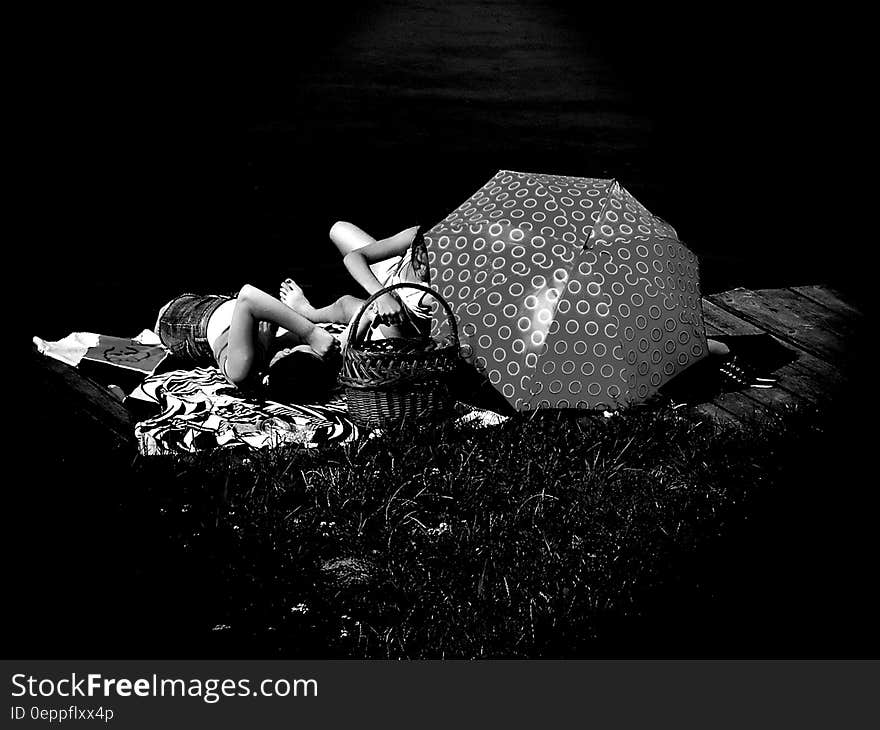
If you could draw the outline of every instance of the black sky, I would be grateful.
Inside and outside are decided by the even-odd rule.
[[[140,329],[161,301],[184,289],[215,290],[237,287],[246,280],[270,288],[281,275],[296,274],[317,296],[338,294],[345,286],[326,243],[326,231],[335,219],[348,218],[381,235],[415,222],[432,225],[500,168],[617,177],[652,210],[671,222],[703,261],[704,288],[779,286],[826,281],[858,294],[862,283],[851,262],[827,254],[832,195],[844,185],[860,153],[856,119],[845,113],[855,84],[849,47],[837,38],[846,18],[741,5],[700,11],[522,0],[430,2],[371,0],[357,5],[317,4],[306,12],[169,15],[130,12],[88,18],[82,11],[47,19],[40,48],[24,65],[34,80],[29,92],[29,188],[36,193],[28,248],[38,259],[32,268],[70,301],[64,315],[38,306],[33,325],[51,336],[65,329]]]

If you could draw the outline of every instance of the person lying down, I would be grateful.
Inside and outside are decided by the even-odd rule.
[[[324,307],[314,307],[290,277],[282,282],[278,298],[246,283],[235,296],[183,294],[170,301],[160,310],[155,329],[163,345],[174,355],[196,366],[216,366],[231,384],[246,392],[288,402],[312,402],[323,397],[332,386],[340,363],[340,341],[316,324],[335,323],[351,326],[365,299],[346,294]],[[343,263],[356,283],[370,296],[393,283],[427,283],[428,269],[424,240],[418,226],[405,229],[388,238],[376,240],[352,223],[336,222],[328,235],[343,258]],[[380,296],[361,320],[361,328],[371,327],[377,337],[426,335],[431,325],[430,296],[417,289],[402,289]],[[725,344],[709,340],[709,352],[722,357],[729,353]]]
[[[327,306],[315,308],[290,277],[282,283],[278,298],[246,283],[235,296],[183,294],[166,303],[159,312],[155,329],[163,345],[176,357],[196,367],[216,366],[227,380],[245,393],[269,397],[279,401],[316,400],[332,387],[340,360],[340,341],[316,324],[331,323],[350,325],[366,300],[346,294]],[[353,224],[338,221],[330,230],[330,239],[337,247],[352,278],[370,295],[389,285],[406,282],[423,282],[428,278],[424,242],[417,227],[408,228],[388,238],[377,241]],[[362,319],[361,327],[372,327],[379,337],[407,336],[426,333],[430,326],[430,308],[421,291],[403,289],[381,296]]]

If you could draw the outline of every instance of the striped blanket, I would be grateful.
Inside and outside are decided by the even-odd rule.
[[[137,423],[135,429],[141,455],[153,455],[188,452],[192,453],[219,447],[246,446],[257,449],[270,448],[285,444],[296,444],[308,448],[350,441],[358,436],[358,428],[348,419],[345,404],[341,396],[328,403],[317,405],[290,405],[244,397],[222,376],[216,367],[178,370],[150,376],[130,394],[129,399],[158,408],[159,414]]]
[[[340,393],[329,402],[318,404],[284,404],[245,397],[227,381],[216,367],[178,370],[148,376],[128,397],[127,404],[149,409],[157,414],[137,423],[135,429],[141,455],[152,455],[199,452],[220,447],[245,446],[256,449],[271,448],[286,444],[295,444],[307,448],[346,443],[356,439],[364,432],[348,418],[344,396]],[[507,419],[497,413],[457,402],[457,425],[468,427],[494,426]],[[338,338],[343,336],[346,327],[334,324],[321,324],[326,330]]]

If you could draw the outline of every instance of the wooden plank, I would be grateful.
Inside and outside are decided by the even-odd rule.
[[[833,365],[802,351],[797,351],[798,359],[777,370],[774,375],[785,388],[804,395],[810,402],[818,402],[825,401],[845,383],[845,378]]]
[[[711,327],[715,334],[749,335],[764,334],[765,330],[720,307],[705,297],[702,301],[703,316],[707,329]]]
[[[833,394],[838,388],[839,382],[825,380],[813,373],[801,370],[796,362],[785,365],[774,372],[773,376],[778,378],[777,387],[789,393],[795,394],[798,400],[812,404],[818,404],[827,402],[832,398]]]
[[[783,410],[790,407],[796,407],[804,404],[809,401],[798,394],[777,385],[776,387],[765,389],[759,389],[747,387],[743,387],[741,390],[731,391],[731,393],[740,394],[742,397],[774,410]],[[719,402],[717,396],[712,402]]]
[[[739,419],[729,412],[718,406],[713,403],[704,403],[691,406],[691,409],[721,424],[742,427],[742,423]]]
[[[821,372],[806,370],[798,365],[798,360],[803,358],[816,359],[802,351],[780,342],[778,343],[790,351],[796,360],[779,368],[774,374],[778,379],[777,386],[804,401],[815,403],[825,400],[824,392],[827,384]],[[763,334],[763,330],[720,308],[710,302],[704,300],[703,305],[704,319],[708,329],[710,324],[715,334],[734,335],[732,336]],[[779,401],[773,397],[759,395],[771,391],[750,389],[749,394],[760,402],[771,404]],[[820,367],[828,368],[820,360]]]
[[[808,323],[812,324],[817,328],[836,333],[845,338],[851,337],[858,330],[858,325],[850,315],[833,309],[788,288],[780,289],[755,289],[753,293],[778,309],[798,316]]]
[[[785,300],[775,300],[772,294],[764,295],[744,288],[712,295],[707,299],[722,308],[776,336],[783,341],[836,365],[847,362],[847,338],[834,331],[824,328],[825,313],[816,313],[819,306],[804,300],[805,306],[800,310],[793,310]]]
[[[719,407],[737,419],[742,425],[747,426],[756,422],[764,422],[778,417],[776,408],[757,402],[746,397],[741,392],[724,392],[715,397],[712,402],[715,406]]]
[[[797,395],[804,400],[811,403],[820,403],[829,399],[831,394],[842,383],[843,379],[839,372],[825,361],[774,337],[775,341],[789,350],[796,359],[780,368],[773,374],[779,378],[778,386]],[[708,335],[751,335],[763,333],[761,329],[712,303],[703,299],[703,313]]]
[[[828,287],[817,285],[803,286],[791,287],[791,290],[838,313],[840,315],[848,317],[857,322],[863,318],[862,312],[857,308],[843,299],[839,293]]]
[[[121,448],[132,449],[135,443],[134,426],[127,410],[115,395],[106,388],[85,377],[76,369],[68,365],[38,353],[34,350],[31,355],[31,375],[39,403],[44,403],[48,413],[54,410],[63,415],[67,427],[92,434],[98,439],[105,438],[113,445]],[[64,438],[63,429],[57,438]]]
[[[819,403],[827,399],[820,388],[812,380],[807,380],[805,384],[800,383],[799,378],[807,377],[799,373],[797,378],[782,378],[781,370],[773,375],[779,377],[779,381],[775,387],[767,389],[744,387],[740,390],[726,392],[731,393],[736,393],[758,405],[773,409],[800,406]],[[784,379],[789,387],[781,387]],[[736,412],[731,414],[736,416],[741,409],[737,408]],[[718,403],[717,397],[711,402]]]

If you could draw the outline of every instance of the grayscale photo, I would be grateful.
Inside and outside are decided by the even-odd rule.
[[[40,50],[27,59],[27,224],[8,246],[25,260],[8,268],[24,321],[28,381],[6,383],[19,396],[6,490],[11,494],[6,654],[12,660],[358,660],[380,668],[379,660],[864,660],[877,658],[875,433],[868,351],[872,344],[871,187],[861,184],[867,148],[856,17],[816,9],[512,0],[366,0],[192,13],[127,7],[112,15],[71,7],[40,20]],[[11,719],[42,702],[17,668]],[[162,676],[144,668],[129,684],[158,694]],[[309,690],[308,675],[286,673],[286,691]],[[132,711],[110,701],[118,724]]]

